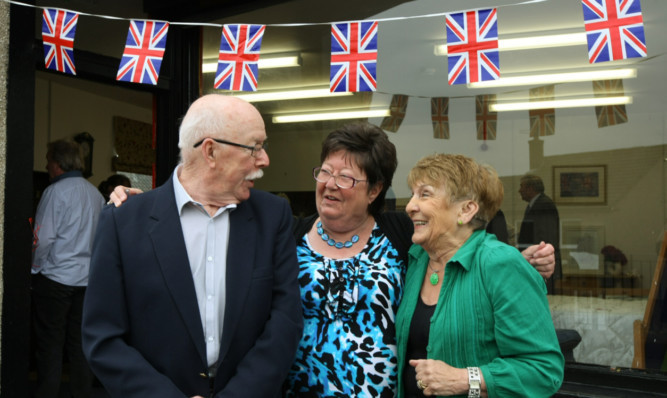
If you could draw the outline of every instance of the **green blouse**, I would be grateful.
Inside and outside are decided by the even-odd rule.
[[[476,366],[481,368],[490,398],[515,396],[532,397],[549,397],[558,391],[563,380],[564,359],[559,347],[547,300],[545,284],[538,272],[526,261],[517,249],[498,241],[495,236],[484,231],[475,231],[447,264],[439,298],[431,323],[429,339],[427,347],[428,359],[437,359],[457,368]],[[409,260],[404,293],[396,319],[399,385],[399,397],[403,397],[403,367],[408,365],[405,358],[410,325],[428,263],[428,253],[418,245],[413,245],[409,252]]]

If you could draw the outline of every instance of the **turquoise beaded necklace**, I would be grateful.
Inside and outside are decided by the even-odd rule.
[[[338,242],[331,238],[330,238],[328,234],[324,232],[321,221],[317,222],[317,232],[320,237],[330,246],[334,247],[338,249],[349,248],[354,244],[359,241],[359,237],[357,234],[353,235],[351,239],[345,242]]]

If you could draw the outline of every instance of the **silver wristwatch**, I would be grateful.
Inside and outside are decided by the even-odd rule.
[[[468,367],[467,370],[468,370],[469,388],[468,397],[474,397],[476,398],[481,396],[481,375],[479,367]]]

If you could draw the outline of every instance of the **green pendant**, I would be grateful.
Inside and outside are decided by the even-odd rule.
[[[430,277],[430,283],[435,286],[436,285],[438,284],[439,280],[438,274],[434,272],[433,272]]]

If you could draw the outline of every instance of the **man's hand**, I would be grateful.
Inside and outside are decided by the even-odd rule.
[[[536,270],[540,273],[543,278],[548,279],[554,273],[555,263],[554,247],[550,244],[546,243],[542,241],[539,245],[534,245],[527,248],[522,252],[523,255],[530,264],[534,266]]]

